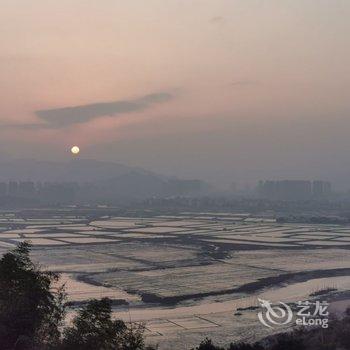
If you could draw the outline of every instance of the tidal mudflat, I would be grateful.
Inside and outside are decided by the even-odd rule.
[[[329,300],[348,300],[350,291],[350,227],[345,225],[299,224],[281,224],[269,219],[234,213],[181,213],[177,215],[114,216],[92,217],[83,213],[75,216],[67,213],[39,214],[32,218],[22,218],[20,214],[0,218],[0,252],[4,252],[20,241],[29,240],[33,244],[32,256],[41,266],[62,273],[62,280],[66,285],[72,311],[88,298],[107,296],[114,300],[114,315],[128,321],[137,321],[146,323],[148,341],[160,344],[160,349],[171,349],[177,346],[190,348],[207,336],[223,344],[237,339],[253,340],[271,333],[259,324],[256,310],[258,298],[290,302],[308,299],[313,292],[330,290],[323,297]]]

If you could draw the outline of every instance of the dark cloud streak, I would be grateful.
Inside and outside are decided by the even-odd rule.
[[[41,110],[36,111],[35,113],[41,120],[45,122],[47,127],[57,129],[67,127],[76,124],[84,123],[102,116],[114,116],[127,113],[142,111],[156,104],[169,101],[174,97],[171,93],[164,92],[147,95],[133,100],[124,100],[108,102],[102,102],[70,107],[66,107],[53,109]],[[45,125],[39,124],[40,125],[45,128]]]

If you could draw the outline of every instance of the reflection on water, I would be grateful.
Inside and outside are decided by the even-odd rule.
[[[307,300],[310,294],[317,291],[329,288],[335,288],[340,291],[345,290],[350,290],[350,276],[343,276],[341,277],[313,279],[305,282],[294,283],[284,287],[268,290],[250,297],[241,297],[236,294],[236,299],[220,302],[204,302],[198,305],[192,306],[181,306],[174,308],[156,307],[144,309],[131,309],[127,311],[118,311],[114,312],[114,316],[125,320],[144,321],[155,319],[166,318],[183,317],[195,315],[204,315],[213,313],[228,312],[234,312],[238,308],[242,308],[258,305],[257,298],[261,298],[275,302],[281,301],[286,302],[293,302]]]
[[[309,280],[309,281],[291,284],[285,287],[269,290],[263,293],[258,297],[265,299],[275,302],[280,301],[289,302],[303,300],[308,298],[311,293],[322,290],[330,288],[334,288],[342,291],[346,290],[350,290],[350,276],[340,276],[342,277],[326,278],[321,278]]]

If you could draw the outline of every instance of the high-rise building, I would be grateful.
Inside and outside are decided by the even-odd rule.
[[[316,180],[318,181],[313,181],[312,194],[316,197],[322,197],[329,196],[331,193],[331,183],[327,181],[322,181]]]
[[[15,181],[10,181],[8,185],[8,193],[10,196],[14,196],[18,194],[18,183]]]
[[[7,193],[7,183],[3,182],[1,182],[0,185],[0,196],[5,196]]]
[[[21,196],[33,196],[35,193],[35,186],[33,182],[29,181],[24,181],[26,182],[20,182],[18,185],[18,195]]]
[[[330,193],[331,184],[327,182],[314,182],[302,180],[289,180],[273,181],[267,180],[269,181],[260,181],[258,185],[258,194],[262,197],[273,199],[285,199],[290,200],[307,199],[311,198],[315,193],[315,191],[323,196]]]

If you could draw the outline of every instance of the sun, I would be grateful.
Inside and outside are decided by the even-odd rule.
[[[80,150],[81,149],[77,146],[73,146],[71,149],[71,153],[75,155],[79,154]]]

